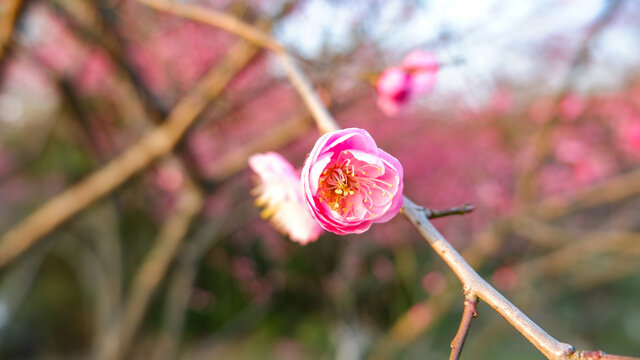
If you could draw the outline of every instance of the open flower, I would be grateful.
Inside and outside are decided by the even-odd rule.
[[[398,160],[378,147],[367,131],[356,127],[328,133],[319,138],[304,164],[301,178],[306,204],[312,215],[324,229],[340,235],[365,232],[373,223],[386,222],[396,215],[402,206],[403,170]]]
[[[431,53],[420,50],[414,50],[405,56],[400,67],[391,67],[382,72],[376,84],[377,91],[379,96],[377,101],[378,105],[383,112],[390,116],[394,115],[415,96],[432,90],[436,83],[439,66],[436,56]]]
[[[261,154],[255,154],[249,158],[249,164],[251,168],[259,177],[259,183],[253,193],[257,195],[256,202],[257,206],[264,206],[261,216],[270,219],[274,227],[286,234],[293,240],[303,245],[316,240],[322,234],[322,229],[310,215],[305,207],[298,173],[290,163],[279,154],[272,152]]]

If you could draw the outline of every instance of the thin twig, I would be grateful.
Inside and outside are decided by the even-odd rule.
[[[150,132],[120,155],[99,170],[90,175],[78,184],[60,194],[47,202],[0,238],[0,267],[5,266],[32,246],[42,237],[83,209],[115,189],[136,173],[147,167],[151,162],[172,150],[187,129],[196,119],[210,100],[220,94],[236,73],[248,63],[257,52],[256,48],[243,42],[233,47],[221,64],[207,74],[201,82],[175,106],[164,123]]]
[[[459,358],[470,327],[471,320],[478,317],[477,308],[478,297],[470,292],[466,292],[464,304],[464,309],[459,328],[454,338],[451,343],[451,347],[452,349],[450,355],[449,360],[458,360]]]
[[[454,207],[447,209],[441,210],[425,208],[424,211],[428,219],[432,219],[455,215],[464,215],[473,211],[474,207],[469,203],[459,206]]]

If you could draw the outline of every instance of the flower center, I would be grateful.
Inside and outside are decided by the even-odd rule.
[[[319,198],[330,206],[330,208],[340,213],[344,216],[354,216],[358,214],[359,209],[363,209],[373,217],[376,215],[371,211],[374,207],[372,195],[392,196],[386,189],[393,188],[393,184],[388,183],[378,178],[367,176],[367,170],[373,173],[382,171],[382,169],[372,164],[356,160],[352,157],[342,157],[325,169],[319,178],[318,189],[318,194]],[[349,154],[345,150],[343,154]]]

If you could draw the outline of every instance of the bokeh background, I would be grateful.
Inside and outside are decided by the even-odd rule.
[[[256,152],[278,151],[299,168],[319,135],[308,113],[271,54],[256,49],[245,65],[228,58],[240,40],[229,33],[144,7],[133,0],[5,0],[0,3],[0,77],[0,234],[5,233],[46,201],[102,167],[156,126],[212,70],[232,77],[221,93],[210,96],[204,109],[173,151],[61,226],[0,271],[0,359],[103,359],[123,318],[140,318],[130,331],[131,345],[115,357],[133,359],[447,359],[464,300],[458,280],[401,215],[360,235],[338,236],[328,233],[306,247],[292,242],[260,217],[251,193],[256,181],[247,167],[247,157]],[[485,278],[555,337],[581,348],[639,356],[640,344],[640,3],[631,0],[451,1],[332,1],[328,0],[272,1],[174,0],[219,10],[265,29],[289,48],[341,126],[367,128],[381,148],[396,156],[405,168],[405,194],[428,208],[445,208],[470,202],[477,210],[465,216],[434,220],[435,225]],[[380,73],[415,48],[433,53],[440,62],[436,87],[389,117],[377,108],[375,82]],[[476,359],[543,359],[542,355],[490,308],[481,302],[461,358]],[[169,253],[165,271],[145,271],[173,227],[187,226]],[[186,187],[196,190],[203,207],[185,215],[182,195]]]

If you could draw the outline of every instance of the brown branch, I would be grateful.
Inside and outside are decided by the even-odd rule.
[[[276,53],[286,53],[284,48],[263,31],[229,15],[208,9],[201,6],[184,4],[165,0],[138,0],[138,2],[154,9],[170,13],[176,16],[186,18],[213,26],[225,30],[234,34],[261,47],[263,47]]]
[[[210,99],[220,94],[236,73],[246,65],[257,52],[256,48],[243,42],[233,47],[221,64],[207,74],[201,82],[176,105],[163,124],[157,127],[120,155],[99,170],[90,175],[78,184],[60,194],[47,202],[0,238],[0,267],[4,266],[35,244],[39,239],[89,205],[103,197],[123,183],[133,175],[147,167],[151,162],[171,151],[187,129],[191,125],[206,106]]]
[[[469,330],[472,319],[478,317],[477,306],[478,298],[472,293],[468,292],[465,294],[464,309],[459,329],[451,343],[451,347],[452,349],[450,355],[449,360],[458,360],[460,356],[465,340]]]
[[[142,320],[152,296],[164,277],[170,263],[174,258],[186,234],[193,219],[199,212],[203,203],[202,195],[189,182],[180,197],[175,212],[164,224],[160,230],[154,246],[137,272],[131,285],[130,294],[125,304],[122,316],[110,330],[103,340],[102,345],[99,349],[98,358],[106,360],[119,359],[125,354],[132,342]]]
[[[11,41],[15,28],[17,22],[27,2],[26,0],[10,0],[4,3],[4,9],[0,23],[0,61],[4,58],[9,51],[11,46]]]
[[[511,303],[499,292],[480,277],[453,247],[433,226],[429,221],[423,207],[418,206],[405,196],[402,212],[414,225],[436,252],[447,264],[460,280],[468,291],[475,294],[489,305],[501,315],[539,350],[551,360],[579,360],[577,356],[585,352],[576,352],[573,346],[560,342],[547,333]],[[232,18],[228,15],[194,5],[174,5],[162,0],[137,0],[141,2],[155,8],[221,28],[253,41],[257,44],[270,49],[275,52],[284,68],[289,79],[313,115],[320,130],[324,132],[340,129],[338,125],[328,112],[313,90],[309,82],[290,56],[287,55],[283,47],[270,37],[257,29],[245,24],[241,26],[237,24],[238,20]]]

